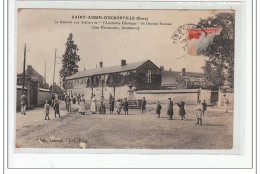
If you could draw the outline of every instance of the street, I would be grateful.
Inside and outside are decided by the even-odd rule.
[[[64,148],[113,149],[230,149],[233,145],[233,112],[226,113],[222,110],[213,109],[209,108],[206,112],[206,116],[203,119],[203,126],[196,125],[195,110],[195,106],[189,105],[185,106],[186,112],[186,121],[182,120],[178,114],[178,107],[174,104],[174,113],[173,120],[168,120],[166,113],[166,106],[163,106],[162,111],[161,118],[157,118],[155,111],[156,105],[147,105],[147,114],[140,114],[140,110],[129,110],[129,115],[117,115],[114,111],[114,115],[110,115],[108,110],[106,115],[96,114],[91,114],[88,107],[86,115],[82,115],[77,112],[77,105],[73,105],[70,113],[66,112],[64,103],[60,104],[61,117],[54,118],[54,110],[50,108],[50,120],[44,120],[44,108],[36,108],[27,111],[25,116],[17,112],[16,117],[16,148]]]

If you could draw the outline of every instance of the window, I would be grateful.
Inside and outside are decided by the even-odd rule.
[[[151,70],[148,70],[146,71],[147,83],[151,83]]]

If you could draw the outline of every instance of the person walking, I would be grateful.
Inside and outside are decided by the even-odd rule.
[[[91,109],[90,109],[93,115],[94,114],[96,113],[96,107],[97,109],[96,105],[96,101],[95,94],[94,94],[91,100]]]
[[[21,108],[21,113],[22,115],[26,115],[27,100],[26,94],[24,91],[20,98]]]
[[[156,109],[156,113],[158,116],[158,118],[160,118],[161,110],[162,108],[160,102],[158,101]]]
[[[60,117],[59,104],[57,100],[55,100],[55,103],[53,109],[54,107],[55,113],[55,118],[57,113],[59,116],[60,118],[61,116]]]
[[[202,107],[201,102],[199,99],[196,106],[196,113],[197,123],[196,124],[200,126],[202,126]]]
[[[127,114],[128,116],[128,102],[126,97],[123,103],[123,108],[126,116]]]
[[[169,99],[168,97],[168,102],[167,111],[167,115],[169,115],[169,120],[173,120],[173,102],[170,97]]]
[[[79,114],[80,112],[83,116],[84,115],[86,111],[85,106],[85,100],[84,95],[82,95],[80,101]]]
[[[179,108],[179,115],[181,116],[181,120],[185,120],[185,114],[186,114],[184,106],[185,104],[186,103],[182,101],[182,102],[177,104]]]
[[[146,102],[145,97],[143,97],[141,107],[141,112],[143,115],[144,111],[146,115]]]
[[[203,107],[202,111],[202,115],[204,118],[205,114],[205,113],[207,109],[207,104],[205,100],[204,100],[202,104],[202,109]]]
[[[46,100],[46,102],[44,106],[45,112],[45,120],[48,120],[46,119],[50,120],[49,115],[49,110],[50,106],[48,102],[48,100]]]

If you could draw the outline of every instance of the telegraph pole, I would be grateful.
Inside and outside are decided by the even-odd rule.
[[[55,72],[56,60],[56,55],[57,49],[55,49],[55,54],[54,65],[53,78],[52,89],[51,96],[53,95],[53,91],[54,87],[53,89],[54,85]]]
[[[46,85],[46,61],[45,63],[44,76],[44,85]]]
[[[22,93],[24,93],[25,79],[25,71],[26,57],[26,45],[25,43],[24,50],[24,57],[23,70],[23,80],[22,89]]]

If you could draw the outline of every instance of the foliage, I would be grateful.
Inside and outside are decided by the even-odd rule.
[[[60,88],[61,87],[55,84],[53,86],[53,93],[55,93],[59,95],[62,95],[63,94],[63,90]],[[51,92],[52,88],[52,84],[49,89]]]
[[[204,70],[207,76],[208,80],[210,80],[214,86],[222,86],[225,80],[229,81],[229,86],[233,89],[234,81],[234,33],[235,17],[234,13],[221,13],[214,16],[215,17],[210,17],[206,19],[201,19],[198,25],[203,28],[222,27],[222,31],[221,31],[220,35],[216,35],[213,41],[213,43],[208,46],[208,48],[200,53],[210,58],[206,63]]]
[[[68,77],[78,72],[78,67],[77,63],[80,61],[80,57],[77,54],[78,50],[79,50],[77,46],[74,42],[72,33],[70,33],[68,39],[67,37],[67,41],[65,45],[66,47],[65,53],[64,53],[62,61],[62,68],[59,72],[62,80],[62,85],[65,89],[66,87],[66,77]]]

